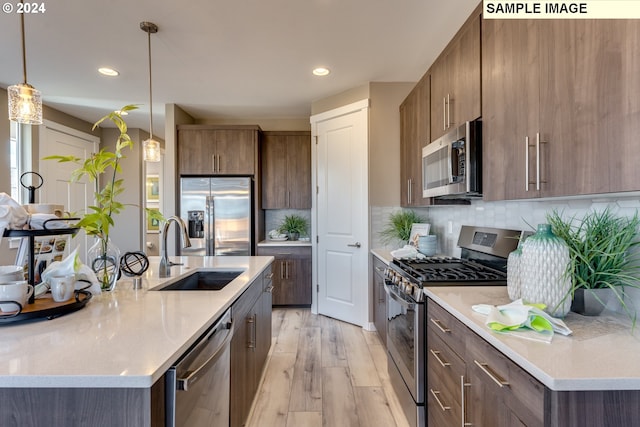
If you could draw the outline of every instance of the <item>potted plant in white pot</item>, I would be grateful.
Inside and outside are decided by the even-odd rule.
[[[85,160],[72,156],[61,156],[57,155],[44,157],[48,160],[56,160],[60,162],[71,162],[80,166],[72,172],[71,181],[76,182],[86,176],[94,185],[95,204],[88,207],[89,211],[81,215],[81,219],[75,226],[83,229],[87,235],[95,237],[96,242],[87,252],[87,263],[94,271],[100,282],[102,290],[113,290],[119,275],[119,262],[120,252],[110,239],[110,227],[114,225],[114,216],[118,214],[124,209],[125,205],[117,200],[117,196],[124,192],[124,180],[117,177],[121,170],[120,161],[125,157],[123,151],[127,148],[132,149],[134,144],[127,132],[127,125],[122,117],[122,113],[137,109],[132,105],[128,105],[105,116],[92,125],[94,129],[107,119],[115,124],[120,131],[114,151],[101,150]],[[164,220],[163,216],[156,210],[146,209],[146,213],[149,217],[160,221]]]
[[[586,315],[598,315],[604,309],[610,296],[616,298],[635,324],[636,312],[625,302],[625,287],[640,288],[640,258],[636,247],[640,244],[636,237],[640,220],[637,213],[632,217],[618,217],[608,209],[600,212],[594,211],[587,213],[580,221],[574,217],[567,220],[563,219],[561,214],[555,211],[547,215],[547,219],[556,235],[565,240],[569,247],[571,260],[567,273],[571,276],[572,288],[568,297],[573,299],[571,310]]]

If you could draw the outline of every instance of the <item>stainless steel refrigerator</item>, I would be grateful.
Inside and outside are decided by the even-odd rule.
[[[194,177],[192,178],[181,178],[180,191],[180,217],[187,223],[192,247],[181,249],[181,255],[251,255],[252,247],[252,182],[250,177]]]

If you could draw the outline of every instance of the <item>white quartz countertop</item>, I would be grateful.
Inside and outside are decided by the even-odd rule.
[[[277,240],[272,240],[269,239],[261,241],[256,245],[266,247],[273,246],[306,246],[310,247],[312,245],[310,241],[304,241],[296,240],[298,241],[284,240],[285,241]]]
[[[376,248],[371,250],[371,254],[375,256],[383,262],[388,265],[393,259],[393,257],[388,249],[380,249]]]
[[[472,311],[472,305],[477,304],[501,305],[509,303],[506,287],[431,287],[425,289],[426,295],[442,306],[475,332],[549,388],[557,391],[580,390],[640,390],[640,336],[639,325],[632,333],[630,320],[622,314],[606,311],[601,316],[591,317],[569,313],[564,321],[573,332],[570,336],[554,335],[552,342],[548,344],[500,334],[490,330],[484,325],[485,317]]]
[[[171,261],[185,263],[171,268],[171,277],[163,280],[157,277],[159,257],[151,257],[150,267],[143,277],[143,288],[134,291],[131,278],[122,277],[114,291],[95,296],[81,310],[50,320],[28,321],[0,326],[0,387],[108,387],[143,388],[151,387],[178,358],[197,340],[264,270],[274,259],[269,256],[245,257],[171,257]],[[155,291],[150,289],[165,283],[172,282],[195,271],[209,269],[245,270],[242,274],[220,291]]]

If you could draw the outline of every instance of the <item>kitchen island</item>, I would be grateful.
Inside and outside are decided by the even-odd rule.
[[[76,399],[77,406],[51,407],[60,411],[86,413],[78,416],[76,426],[89,421],[93,425],[118,425],[100,421],[105,417],[110,418],[116,423],[117,402],[127,401],[131,408],[153,406],[154,399],[162,401],[164,393],[163,377],[165,372],[273,262],[273,257],[172,257],[172,261],[184,263],[171,268],[171,277],[164,279],[158,277],[159,258],[152,257],[149,270],[144,274],[142,289],[133,289],[132,279],[124,277],[119,281],[115,290],[96,296],[81,310],[52,320],[30,321],[2,326],[0,332],[2,339],[0,347],[0,399],[4,400],[0,414],[0,425],[43,425],[36,422],[31,422],[26,414],[38,412],[41,408],[35,406],[41,396],[49,396],[60,405],[64,405],[65,399]],[[154,290],[196,271],[212,269],[243,270],[243,273],[219,291],[160,291]],[[164,419],[154,422],[146,414],[142,419],[130,419],[125,425],[163,425]],[[6,405],[12,397],[23,404]],[[51,418],[49,425],[66,425]],[[20,411],[20,419],[10,413],[14,411]]]

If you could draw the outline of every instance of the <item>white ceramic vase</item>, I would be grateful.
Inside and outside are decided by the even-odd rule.
[[[509,297],[513,302],[521,297],[521,282],[520,265],[522,252],[520,244],[518,248],[510,253],[507,260],[507,289]]]
[[[522,245],[522,253],[519,268],[522,299],[526,302],[535,303],[542,303],[546,305],[545,311],[555,317],[563,317],[569,312],[571,305],[571,278],[567,272],[570,261],[569,249],[564,240],[553,234],[549,224],[540,224],[536,233],[528,238]]]

